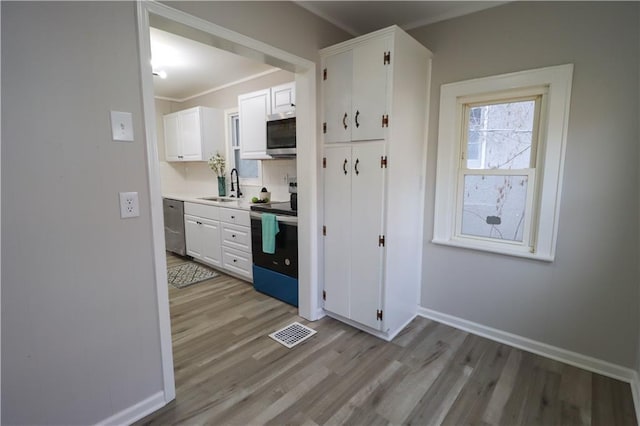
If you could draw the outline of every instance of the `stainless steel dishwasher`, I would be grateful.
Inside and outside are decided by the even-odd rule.
[[[183,201],[164,198],[163,203],[165,238],[166,250],[183,256],[186,256],[185,234],[184,215],[184,205]]]

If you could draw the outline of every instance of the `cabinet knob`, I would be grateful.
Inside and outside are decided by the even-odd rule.
[[[232,234],[232,238],[236,238],[236,235],[234,234]]]
[[[236,263],[237,261],[237,259],[233,259],[233,262]]]
[[[235,215],[234,217],[232,214],[231,219],[235,219]]]

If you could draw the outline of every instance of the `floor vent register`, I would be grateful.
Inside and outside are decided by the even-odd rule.
[[[295,322],[269,335],[274,340],[290,349],[314,335],[316,331],[297,322]]]

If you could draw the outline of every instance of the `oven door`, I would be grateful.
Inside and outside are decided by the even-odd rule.
[[[264,253],[262,249],[262,229],[261,214],[257,212],[251,212],[251,230],[252,252],[253,261],[254,265],[280,273],[293,278],[298,278],[298,249],[297,242],[298,236],[297,217],[280,215],[276,216],[279,228],[275,243],[275,254]]]

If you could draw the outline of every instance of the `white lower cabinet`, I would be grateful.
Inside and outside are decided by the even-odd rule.
[[[221,239],[223,268],[241,277],[252,280],[251,230],[250,225],[250,217],[248,211],[225,208],[220,208],[220,218],[222,230]]]
[[[213,266],[222,266],[220,242],[220,223],[216,221],[196,216],[185,215],[185,228],[186,250],[187,255],[191,256],[195,259],[200,260]]]
[[[252,262],[251,253],[247,253],[246,251],[236,250],[223,245],[222,249],[223,267],[228,270],[238,275],[244,276],[248,278],[252,278]]]
[[[197,260],[207,264],[224,270],[245,279],[252,280],[252,267],[250,221],[248,211],[220,207],[195,203],[184,202],[186,250],[187,254]]]

